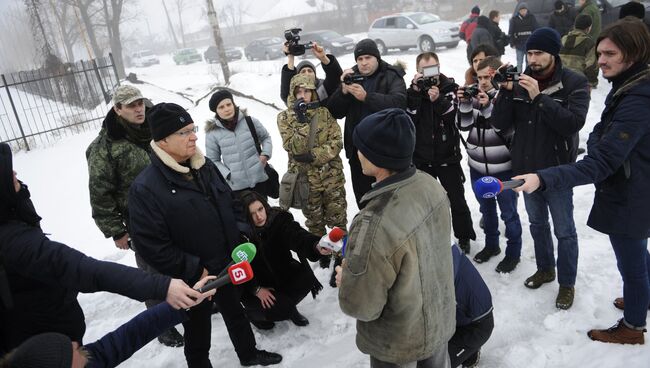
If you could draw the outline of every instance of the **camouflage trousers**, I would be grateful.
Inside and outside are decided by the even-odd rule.
[[[347,231],[347,207],[346,194],[344,184],[339,182],[337,186],[327,185],[323,185],[323,183],[313,183],[310,179],[310,188],[307,206],[302,211],[306,219],[305,224],[310,232],[319,236],[326,234],[325,226],[332,227],[336,226]]]

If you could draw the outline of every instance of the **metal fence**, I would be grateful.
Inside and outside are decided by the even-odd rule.
[[[35,146],[49,144],[64,136],[96,128],[100,125],[107,111],[111,92],[119,83],[112,56],[113,55],[88,61],[81,61],[62,65],[58,70],[50,71],[40,69],[0,75],[2,83],[0,87],[0,141],[9,143],[14,150],[24,149],[29,150]]]

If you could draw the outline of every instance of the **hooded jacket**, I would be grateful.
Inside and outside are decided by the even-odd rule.
[[[470,56],[472,51],[479,45],[483,44],[487,44],[492,46],[496,48],[495,40],[492,35],[490,31],[490,25],[491,21],[485,16],[479,16],[477,20],[477,25],[475,29],[472,34],[471,41],[469,42],[468,53]]]
[[[592,20],[592,25],[590,30],[589,35],[593,40],[597,40],[598,36],[600,35],[601,29],[601,14],[597,4],[592,0],[586,0],[584,4],[580,8],[577,15],[586,14],[590,16]]]
[[[329,96],[332,95],[340,83],[340,78],[342,74],[342,70],[338,61],[334,55],[326,54],[330,61],[328,65],[320,64],[325,73],[325,80],[316,78],[316,90],[318,97],[321,102],[321,106],[327,106]],[[286,64],[282,67],[281,78],[281,100],[286,103],[288,98],[292,91],[289,88],[292,77],[298,73],[297,68],[290,70]],[[287,107],[292,107],[288,103]]]
[[[205,124],[206,140],[206,156],[215,163],[222,175],[227,181],[233,191],[252,188],[257,184],[266,181],[268,178],[260,161],[256,145],[251,132],[246,121],[246,110],[238,110],[236,116],[238,120],[233,132],[228,129],[215,117],[209,119]],[[250,117],[261,145],[261,155],[265,155],[270,158],[272,153],[272,143],[270,135],[258,119]]]
[[[587,77],[589,84],[593,87],[597,86],[598,82],[598,67],[596,53],[596,45],[593,39],[587,34],[581,30],[574,29],[562,38],[562,47],[560,51],[560,57],[564,66],[570,69],[583,74]]]
[[[515,8],[515,12],[510,20],[508,33],[510,40],[510,44],[516,48],[521,50],[525,50],[525,46],[528,39],[535,29],[539,27],[535,16],[528,11],[525,17],[523,17],[519,14],[519,10],[526,4],[523,2],[519,2]]]
[[[361,102],[350,94],[343,94],[340,85],[328,100],[328,108],[332,115],[337,119],[345,118],[344,139],[344,144],[347,158],[350,159],[351,155],[356,155],[356,149],[354,149],[352,139],[352,133],[357,124],[366,116],[379,111],[389,108],[406,108],[406,86],[403,77],[405,73],[403,66],[399,65],[392,66],[380,59],[378,68],[370,78],[374,78],[374,88],[370,91],[366,89],[367,95],[365,101]],[[358,67],[356,65],[351,69],[358,73]]]

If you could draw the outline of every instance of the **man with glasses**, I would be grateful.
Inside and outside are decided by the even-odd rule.
[[[470,253],[470,239],[477,239],[473,228],[470,211],[465,200],[463,183],[465,179],[460,163],[462,156],[460,149],[460,135],[455,124],[456,108],[453,99],[458,86],[453,80],[439,73],[439,59],[436,53],[426,52],[416,56],[417,71],[407,92],[407,111],[411,117],[416,127],[416,140],[413,162],[417,168],[438,179],[447,193],[450,202],[453,228],[455,237],[459,239],[459,246],[464,253]]]
[[[92,216],[97,226],[106,238],[112,238],[117,248],[124,250],[137,248],[132,244],[129,236],[127,198],[129,188],[137,175],[149,164],[151,133],[146,115],[150,102],[144,98],[140,90],[130,85],[121,85],[113,93],[113,108],[108,112],[97,137],[89,146],[86,151],[89,175],[89,188]],[[183,346],[183,336],[173,327],[158,337],[159,342],[167,346],[174,347]],[[156,273],[136,252],[135,258],[138,268],[147,272]],[[145,304],[148,309],[162,302],[157,300],[146,300]]]
[[[193,284],[205,275],[218,275],[230,262],[231,251],[242,241],[242,233],[250,233],[250,229],[240,206],[234,204],[231,190],[213,163],[206,158],[196,145],[197,129],[191,117],[181,106],[171,103],[162,103],[153,107],[150,114],[151,130],[153,140],[150,145],[152,149],[151,164],[141,172],[132,185],[129,194],[130,226],[131,234],[143,258],[157,270],[166,275],[171,275]],[[240,303],[240,296],[237,289],[229,284],[218,289],[213,299],[222,315],[239,360],[242,366],[278,364],[282,359],[281,355],[257,349],[254,335]],[[209,302],[204,302],[189,311],[189,320],[183,324],[185,331],[185,356],[189,368],[202,367],[212,367],[209,358],[211,327],[211,307]]]

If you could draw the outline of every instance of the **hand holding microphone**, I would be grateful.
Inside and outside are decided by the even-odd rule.
[[[341,250],[343,246],[343,240],[346,234],[343,230],[338,227],[334,227],[329,233],[323,236],[320,240],[318,244],[320,247],[328,249],[334,252],[337,252]]]
[[[525,184],[525,180],[513,178],[517,180],[504,181],[504,182],[494,177],[488,176],[484,176],[475,181],[473,188],[474,192],[480,197],[485,198],[494,198],[504,190],[509,189],[513,189],[521,186]]]
[[[224,286],[230,283],[237,285],[250,281],[254,276],[252,268],[246,259],[227,268],[227,274],[214,279],[198,289],[199,293],[204,293],[210,290]]]

